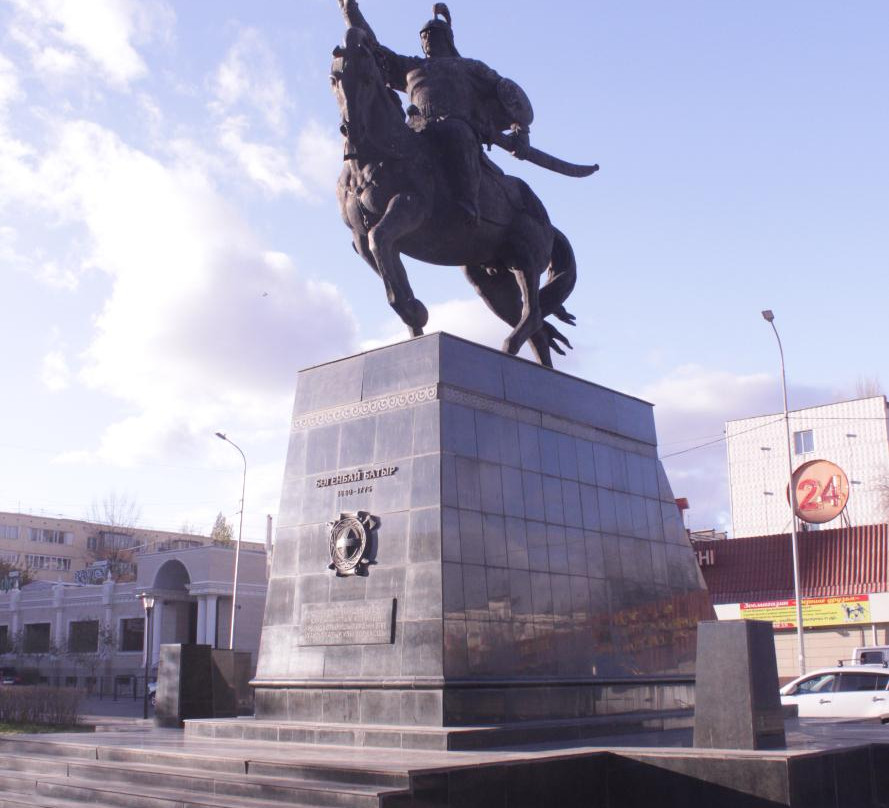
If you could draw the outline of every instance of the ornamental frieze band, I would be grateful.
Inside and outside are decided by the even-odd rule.
[[[293,428],[297,430],[333,424],[378,414],[436,400],[437,396],[437,385],[431,385],[406,392],[360,402],[305,415],[294,418]]]

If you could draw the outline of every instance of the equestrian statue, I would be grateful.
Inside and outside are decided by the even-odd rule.
[[[414,297],[400,254],[436,265],[459,266],[490,309],[513,328],[502,349],[515,355],[527,340],[539,362],[552,368],[552,351],[562,355],[571,342],[545,318],[550,316],[573,326],[575,318],[563,307],[576,282],[576,262],[569,241],[550,221],[543,204],[523,180],[507,175],[487,156],[482,146],[497,145],[517,157],[569,176],[586,177],[599,168],[565,162],[530,146],[529,129],[534,117],[530,102],[521,88],[480,61],[461,57],[455,45],[450,12],[444,3],[435,3],[432,18],[420,32],[424,57],[399,55],[380,44],[354,0],[338,0],[347,28],[343,45],[334,49],[331,82],[340,107],[345,145],[344,164],[337,188],[343,220],[352,231],[354,248],[383,280],[389,302],[414,337],[421,335],[429,317],[425,306]],[[407,93],[409,104],[406,113],[398,93]]]

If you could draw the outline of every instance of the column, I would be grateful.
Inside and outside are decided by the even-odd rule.
[[[197,633],[196,642],[199,644],[206,644],[211,641],[206,638],[207,620],[207,601],[206,596],[197,596]]]
[[[53,587],[54,623],[52,627],[50,641],[56,648],[63,649],[66,647],[67,639],[64,629],[64,587],[59,583]]]
[[[10,608],[11,612],[10,641],[14,640],[13,639],[20,629],[20,606],[21,590],[17,589],[13,589],[10,593]]]
[[[161,638],[163,619],[163,602],[161,598],[156,598],[151,620],[152,624],[152,652],[150,666],[152,667],[158,663],[159,657],[159,647],[161,643]],[[146,623],[145,628],[147,632],[148,627]]]
[[[206,595],[206,642],[214,648],[217,647],[216,637],[217,627],[217,605],[218,595]]]

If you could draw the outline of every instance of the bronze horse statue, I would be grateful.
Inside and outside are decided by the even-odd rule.
[[[342,113],[341,131],[345,140],[344,166],[338,184],[338,198],[345,223],[352,231],[354,249],[383,280],[389,303],[415,337],[421,335],[429,317],[426,307],[415,297],[401,259],[401,253],[431,264],[460,267],[490,309],[513,328],[502,349],[514,355],[528,339],[539,362],[552,368],[552,351],[565,355],[560,343],[570,348],[570,342],[545,318],[552,316],[573,326],[575,318],[562,306],[576,283],[576,265],[573,251],[566,237],[552,225],[542,203],[524,181],[504,173],[479,150],[479,158],[483,163],[478,222],[469,222],[454,198],[445,160],[429,136],[415,131],[408,124],[399,97],[386,84],[373,49],[374,42],[362,28],[349,27],[343,45],[336,48],[330,79]],[[548,280],[541,288],[540,281],[545,272]]]

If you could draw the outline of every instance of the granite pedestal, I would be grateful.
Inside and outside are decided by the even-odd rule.
[[[444,334],[433,334],[300,372],[255,685],[256,720],[395,726],[445,727],[578,718],[688,706],[698,620],[713,618],[712,608],[657,453],[651,404]]]
[[[780,701],[773,626],[770,622],[742,620],[704,622],[699,626],[694,743],[696,747],[724,749],[775,749],[785,747],[784,718]]]

